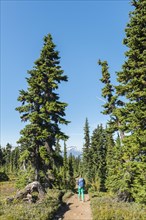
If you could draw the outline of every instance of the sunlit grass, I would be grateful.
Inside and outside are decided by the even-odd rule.
[[[55,213],[57,211],[61,204],[61,200],[63,193],[62,191],[58,190],[48,190],[46,195],[44,199],[35,203],[31,203],[20,201],[19,202],[14,200],[13,202],[9,203],[7,203],[7,198],[9,197],[13,197],[16,191],[15,184],[14,182],[1,182],[0,185],[1,196],[0,197],[0,219],[3,220],[31,220],[29,219],[38,220],[52,220]]]
[[[91,203],[92,212],[93,216],[93,220],[145,220],[146,218],[146,206],[143,206],[139,204],[134,203],[116,202],[116,200],[110,197],[110,196],[103,193],[101,197],[100,193],[94,194],[95,193],[90,193]]]
[[[6,197],[13,196],[16,192],[17,190],[15,186],[15,182],[13,181],[7,181],[5,182],[0,182],[0,201],[6,198]]]

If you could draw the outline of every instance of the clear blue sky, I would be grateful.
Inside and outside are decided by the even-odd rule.
[[[59,91],[60,97],[60,101],[67,102],[68,106],[66,110],[66,119],[72,121],[69,125],[62,128],[65,133],[70,136],[66,146],[76,146],[81,150],[84,140],[83,141],[84,134],[83,128],[87,116],[90,127],[90,135],[100,122],[104,124],[108,117],[101,114],[103,102],[98,98],[101,98],[101,92],[102,84],[99,79],[101,78],[101,71],[97,64],[98,59],[107,60],[109,64],[112,77],[112,82],[116,83],[116,76],[115,72],[120,70],[125,59],[124,52],[127,49],[121,44],[125,34],[124,30],[129,19],[129,13],[132,9],[129,0],[105,1],[21,1],[5,1],[1,1],[1,145],[4,147],[8,142],[16,147],[16,142],[20,136],[19,132],[26,125],[20,121],[19,113],[14,109],[22,104],[17,101],[19,90],[27,88],[25,77],[27,77],[27,70],[32,69],[34,62],[40,55],[40,51],[43,45],[43,37],[50,32],[57,47],[56,48],[60,53],[62,68],[70,80],[66,83],[61,83]]]

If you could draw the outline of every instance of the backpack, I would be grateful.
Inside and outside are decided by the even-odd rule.
[[[79,188],[80,187],[84,187],[84,183],[85,183],[83,178],[80,178],[78,181]]]

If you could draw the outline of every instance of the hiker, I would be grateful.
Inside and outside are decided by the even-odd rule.
[[[84,195],[85,185],[85,181],[83,177],[81,175],[78,180],[78,199],[81,200],[81,198],[84,203]]]

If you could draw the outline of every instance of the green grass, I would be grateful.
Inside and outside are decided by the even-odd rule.
[[[7,198],[5,197],[11,197],[15,195],[13,194],[15,194],[17,190],[15,186],[15,182],[13,181],[8,181],[4,182],[0,182],[0,200],[1,202]]]
[[[146,206],[143,206],[139,204],[133,203],[116,202],[116,200],[110,196],[105,193],[90,193],[91,205],[92,212],[93,216],[93,220],[145,220],[146,218]]]
[[[59,207],[59,206],[58,202],[54,203],[46,202],[42,202],[38,204],[29,204],[23,203],[7,205],[7,204],[0,205],[0,219],[3,220],[27,220],[31,219],[38,220],[51,220],[54,214],[54,212],[56,212]]]
[[[0,185],[0,219],[3,220],[31,220],[29,219],[37,220],[52,220],[54,215],[60,206],[61,204],[61,200],[63,193],[62,191],[54,189],[55,190],[48,190],[46,195],[44,199],[35,203],[31,203],[14,201],[10,203],[7,203],[7,199],[8,197],[12,197],[14,196],[16,192],[15,183],[13,182],[1,182]]]
[[[68,190],[67,193],[66,191],[62,198],[62,201],[64,202],[68,201],[66,200],[71,197],[74,193],[72,191]]]

